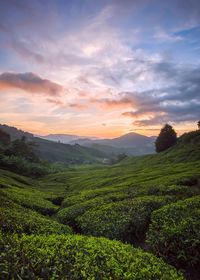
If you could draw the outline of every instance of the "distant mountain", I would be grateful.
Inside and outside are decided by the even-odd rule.
[[[141,135],[137,133],[132,132],[121,136],[117,138],[106,140],[103,141],[108,144],[108,143],[118,147],[120,146],[124,147],[137,147],[143,145],[149,145],[147,144],[151,143],[151,138],[143,135]]]
[[[129,133],[113,139],[100,139],[96,140],[86,139],[77,139],[70,142],[70,144],[74,144],[76,143],[83,146],[92,147],[101,151],[107,152],[107,153],[111,154],[116,155],[123,152],[127,154],[128,155],[141,155],[154,153],[155,149],[154,148],[154,144],[156,137],[149,137],[136,133],[132,132],[130,133]]]
[[[76,143],[77,139],[78,140],[84,139],[91,140],[99,139],[94,137],[88,138],[84,137],[86,136],[81,136],[70,134],[50,134],[45,136],[36,135],[39,137],[43,139],[49,140],[52,141],[70,144]]]
[[[33,134],[28,133],[19,129],[5,125],[0,125],[0,128],[10,134],[12,140],[18,139],[25,136],[36,144],[34,150],[35,154],[39,156],[39,158],[52,162],[57,162],[65,164],[73,164],[94,163],[103,163],[109,160],[111,156],[103,151],[98,150],[90,147],[81,146],[77,144],[71,145],[52,141],[33,136]]]
[[[50,134],[46,136],[42,136],[36,137],[32,134],[16,128],[5,125],[0,125],[0,129],[2,129],[11,135],[12,140],[25,136],[28,138],[32,138],[37,145],[35,153],[36,152],[38,156],[45,160],[52,161],[67,163],[75,163],[73,162],[81,163],[102,162],[108,159],[115,157],[121,153],[125,153],[130,156],[134,155],[135,156],[141,155],[150,154],[154,153],[154,147],[155,137],[149,137],[136,133],[132,132],[113,139],[108,139],[88,138],[86,137],[68,134]]]

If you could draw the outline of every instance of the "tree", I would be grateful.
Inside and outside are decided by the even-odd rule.
[[[5,146],[9,146],[10,144],[10,135],[6,132],[0,129],[0,144],[4,145]]]
[[[26,159],[26,160],[33,161],[38,161],[38,157],[34,154],[33,147],[34,149],[35,143],[33,142],[28,142],[25,136],[21,136],[23,137],[21,139],[17,139],[12,142],[10,147],[6,150],[6,155],[10,156],[13,155],[18,157],[22,157]]]
[[[200,129],[200,121],[198,121],[197,124],[199,131]]]
[[[161,130],[159,135],[156,140],[155,144],[156,150],[158,153],[163,151],[169,148],[174,145],[177,141],[177,135],[173,127],[168,124],[166,124]]]

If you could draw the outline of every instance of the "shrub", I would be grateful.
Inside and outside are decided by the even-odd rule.
[[[148,237],[147,241],[149,245],[151,250],[158,255],[162,257],[171,263],[177,266],[187,267],[188,266],[200,266],[200,222],[199,218],[200,212],[200,196],[196,196],[185,200],[167,205],[158,210],[153,213],[152,218],[152,222],[148,233]]]
[[[92,208],[84,213],[83,215],[78,217],[77,220],[79,226],[85,235],[86,234],[97,236],[104,236],[108,238],[121,240],[135,243],[140,242],[143,240],[150,221],[151,213],[155,210],[167,203],[171,199],[168,197],[150,196],[148,197],[142,197],[136,198],[132,200],[126,200],[119,202],[106,204],[101,206]]]
[[[58,206],[55,205],[45,197],[45,194],[39,191],[31,189],[23,188],[12,187],[1,191],[4,195],[13,201],[16,202],[22,206],[35,210],[45,215],[51,215],[55,213],[58,209]]]
[[[117,192],[111,193],[107,193],[105,194],[101,192],[99,196],[94,196],[94,198],[91,198],[83,196],[84,195],[77,196],[77,204],[74,204],[66,208],[62,208],[56,215],[61,222],[65,223],[78,227],[77,218],[91,208],[99,206],[108,203],[116,201],[121,201],[125,199],[128,195],[122,192],[121,193],[116,191]],[[66,201],[68,203],[74,199],[75,199],[75,196],[72,196],[70,201],[70,197],[64,200],[62,206],[65,206]]]
[[[5,279],[62,279],[75,280],[79,279],[86,280],[100,279],[121,280],[129,280],[133,279],[142,280],[146,279],[151,280],[157,279],[164,280],[184,280],[183,276],[177,272],[174,268],[166,264],[162,260],[158,259],[150,253],[146,253],[139,249],[135,249],[129,245],[125,245],[117,241],[112,241],[102,238],[90,238],[74,235],[70,235],[66,236],[62,235],[40,236],[24,236],[19,239],[16,235],[12,237],[1,237],[0,242],[0,264]]]
[[[20,233],[25,233],[29,234],[33,233],[40,234],[50,234],[54,233],[58,234],[65,233],[72,233],[71,227],[63,225],[49,218],[45,217],[38,213],[29,209],[26,209],[15,203],[3,196],[0,196],[1,203],[0,208],[0,226],[2,231],[5,232],[12,233],[16,232],[22,234]]]

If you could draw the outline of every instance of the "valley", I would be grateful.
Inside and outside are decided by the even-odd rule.
[[[64,171],[51,174],[38,178],[25,177],[6,170],[0,169],[0,195],[1,201],[0,222],[1,228],[0,257],[4,280],[11,277],[52,279],[53,275],[59,279],[155,279],[196,279],[198,274],[200,241],[199,236],[200,225],[199,221],[200,197],[200,132],[196,131],[183,135],[175,146],[159,154],[128,158],[117,164],[108,166],[98,165],[68,167]]]

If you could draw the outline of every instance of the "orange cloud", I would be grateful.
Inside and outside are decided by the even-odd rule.
[[[7,72],[0,74],[0,90],[3,89],[10,89],[14,88],[19,89],[33,93],[41,93],[47,95],[54,96],[56,96],[61,95],[60,94],[63,89],[64,88],[60,85],[47,79],[43,79],[37,75],[33,73],[29,72],[25,73],[14,73]]]
[[[89,102],[91,103],[98,104],[102,105],[104,108],[112,108],[128,106],[133,106],[134,104],[133,100],[129,97],[123,97],[119,99],[107,99],[109,98],[102,99],[90,98]]]
[[[141,112],[135,111],[137,112],[126,112],[122,113],[122,116],[129,117],[136,119],[139,119],[144,118],[142,119],[149,117],[147,118],[152,117],[154,117],[156,114],[156,112],[150,111],[145,112]]]
[[[67,104],[61,101],[62,100],[47,98],[49,99],[46,99],[48,103],[49,103],[53,104],[62,108],[66,108],[68,107],[78,109],[85,109],[89,107],[85,104],[79,103],[73,103]]]

